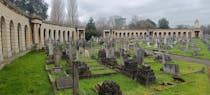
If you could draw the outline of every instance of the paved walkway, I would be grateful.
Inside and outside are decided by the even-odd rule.
[[[173,55],[169,55],[172,59],[185,61],[190,62],[198,63],[203,64],[209,66],[210,66],[210,60],[206,60],[194,58],[181,56]]]

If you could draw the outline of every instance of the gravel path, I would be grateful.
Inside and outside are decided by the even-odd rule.
[[[203,64],[209,66],[210,66],[210,60],[206,60],[194,58],[181,56],[173,55],[169,55],[172,59],[177,60],[179,60],[191,62]]]

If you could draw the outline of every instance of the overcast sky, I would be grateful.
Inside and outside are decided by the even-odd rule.
[[[128,19],[132,17],[133,15],[137,15],[143,19],[149,18],[156,22],[161,18],[164,17],[168,19],[170,23],[171,26],[175,26],[179,24],[182,24],[193,25],[195,20],[198,19],[202,25],[209,24],[210,24],[210,0],[77,0],[79,9],[79,17],[82,22],[87,22],[87,20],[91,17],[95,18],[102,17],[107,17],[115,15],[119,15]],[[50,0],[46,0],[47,3],[51,6],[50,2],[52,1]]]

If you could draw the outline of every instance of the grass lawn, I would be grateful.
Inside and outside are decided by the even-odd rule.
[[[208,51],[208,46],[206,44],[205,45],[201,39],[194,39],[196,38],[192,39],[192,42],[196,44],[198,47],[199,49],[200,47],[200,51],[199,51],[197,56],[193,56],[193,50],[191,45],[189,45],[189,50],[190,51],[186,52],[182,49],[185,49],[186,45],[180,44],[182,43],[177,43],[177,44],[173,46],[175,47],[170,50],[168,50],[169,54],[184,56],[188,57],[192,57],[197,58],[210,60],[210,51]],[[138,42],[142,48],[146,49],[147,50],[156,50],[159,48],[154,47],[154,44],[152,44],[149,46],[144,42],[140,40],[136,40],[132,42]]]
[[[22,57],[21,57],[16,60],[15,60],[10,64],[4,67],[0,72],[0,95],[52,95],[52,89],[49,82],[46,71],[44,70],[45,58],[45,53],[35,52],[31,52]]]
[[[185,45],[183,45],[179,43],[176,45],[175,46],[173,49],[169,50],[169,53],[172,54],[179,55],[183,56],[192,57],[203,59],[207,59],[210,60],[210,51],[208,51],[208,46],[205,44],[199,39],[192,39],[192,42],[196,43],[198,47],[199,49],[200,47],[200,51],[198,52],[198,56],[193,56],[193,51],[192,46],[189,47],[189,51],[187,52],[186,52],[182,50],[181,49],[181,48],[185,48]]]
[[[171,75],[165,73],[160,71],[162,65],[159,63],[154,61],[152,56],[145,59],[145,63],[150,65],[154,71],[156,75],[157,79],[156,84],[152,85],[152,86],[147,88],[133,80],[119,73],[114,75],[98,77],[97,78],[81,79],[79,85],[80,83],[80,95],[98,95],[92,89],[97,83],[102,82],[106,80],[114,81],[118,83],[124,95],[152,95],[150,94],[157,95],[209,95],[210,91],[210,85],[209,83],[207,67],[201,64],[196,64],[187,62],[179,61],[172,61],[171,63],[175,64],[179,64],[180,68],[181,77],[187,82],[183,83],[178,83],[173,80]],[[15,60],[0,71],[0,95],[52,95],[52,89],[48,80],[46,72],[44,69],[45,61],[45,53],[39,52],[31,52],[24,56],[19,58],[20,59]],[[99,64],[96,60],[94,60],[88,57],[84,59],[90,69],[93,74],[102,74],[106,73],[115,72],[115,71],[111,69]],[[163,82],[169,82],[173,84],[171,88],[161,91],[154,90],[156,87]],[[72,95],[72,89],[61,90],[56,92],[57,95]],[[199,70],[204,67],[206,69],[205,73],[186,74]],[[63,67],[66,67],[64,59],[61,63]],[[119,63],[119,58],[118,61]]]
[[[149,95],[153,94],[158,95],[208,95],[210,92],[210,87],[208,77],[207,67],[203,65],[180,61],[175,61],[171,62],[174,64],[175,63],[180,65],[180,70],[181,76],[184,80],[185,78],[186,83],[181,83],[181,84],[174,81],[173,80],[171,75],[165,73],[160,71],[161,64],[153,61],[153,60],[152,56],[151,58],[147,58],[145,59],[145,63],[151,65],[156,75],[157,79],[157,84],[152,85],[150,88],[146,88],[135,81],[119,73],[119,74],[108,76],[100,77],[96,78],[84,79],[80,80],[80,94],[83,95],[98,95],[92,90],[94,86],[94,85],[100,82],[102,82],[106,80],[109,80],[117,82],[119,84],[124,95]],[[173,84],[174,84],[172,88],[166,90],[160,91],[156,91],[155,88],[160,84],[164,82],[169,82]],[[204,73],[191,74],[187,74],[188,73],[189,73],[200,70],[202,67],[206,68],[206,72]],[[183,75],[181,74],[186,74],[188,75]]]

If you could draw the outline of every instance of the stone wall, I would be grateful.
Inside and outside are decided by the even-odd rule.
[[[153,37],[157,37],[172,36],[181,37],[185,36],[189,38],[197,37],[200,38],[203,36],[203,31],[199,28],[195,28],[191,29],[147,29],[131,30],[104,30],[103,34],[103,38],[110,38],[108,37],[115,38],[134,38],[143,37],[143,38],[147,36]],[[198,32],[198,35],[196,35],[196,32]]]
[[[4,1],[6,0],[1,0],[0,3],[0,54],[0,68],[4,66],[4,64],[8,62],[8,60],[14,59],[14,57],[16,58],[21,55],[28,51],[30,51],[34,45],[38,45],[40,49],[41,48],[44,47],[45,41],[49,39],[50,38],[54,40],[58,40],[61,42],[67,42],[71,40],[76,40],[81,39],[85,37],[85,33],[84,29],[80,28],[73,28],[71,27],[58,25],[47,22],[35,17],[32,17],[20,11],[12,5],[7,2]]]

